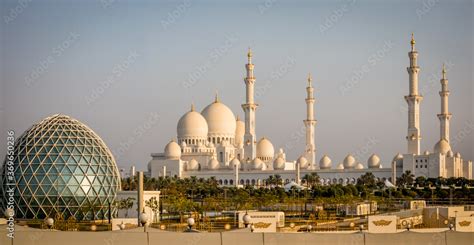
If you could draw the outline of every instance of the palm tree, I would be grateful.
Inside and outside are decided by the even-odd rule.
[[[145,205],[151,209],[153,213],[153,223],[157,223],[158,221],[159,203],[156,198],[157,197],[153,197],[148,200],[145,201]]]
[[[308,174],[306,174],[303,178],[303,180],[305,180],[307,187],[312,188],[319,184],[320,183],[320,179],[319,175],[315,172]]]
[[[400,186],[406,187],[408,185],[412,185],[414,181],[415,176],[410,172],[412,171],[408,170],[404,173],[403,173],[397,182],[399,187]]]

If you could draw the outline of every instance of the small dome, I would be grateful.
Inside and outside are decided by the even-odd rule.
[[[195,160],[194,158],[190,160],[187,165],[187,170],[189,170],[193,171],[194,170],[198,170],[199,166],[199,164],[196,159]]]
[[[455,154],[451,151],[448,151],[447,156],[448,157],[453,157],[454,155]]]
[[[430,153],[427,149],[424,153],[424,155],[429,155]]]
[[[345,158],[343,162],[344,168],[346,169],[350,169],[355,167],[356,163],[356,159],[350,154],[348,154]]]
[[[183,148],[187,147],[187,145],[185,141],[182,141],[181,144],[181,148]]]
[[[399,152],[396,156],[394,156],[393,160],[391,161],[396,162],[396,168],[402,168],[403,166],[403,154],[402,156]]]
[[[267,138],[263,137],[257,144],[257,154],[256,152],[257,158],[264,159],[273,159],[274,155],[274,148],[272,144]]]
[[[343,163],[340,163],[336,168],[336,169],[341,170],[345,169],[344,168],[344,167]]]
[[[283,170],[285,166],[285,160],[281,157],[279,157],[275,159],[273,163],[273,168],[276,170]]]
[[[235,117],[233,113],[226,105],[222,103],[216,98],[216,101],[207,106],[201,113],[207,122],[208,128],[208,137],[227,137],[234,138],[236,133],[236,121]]]
[[[355,167],[355,169],[364,169],[364,168],[363,164],[359,162]]]
[[[369,168],[379,168],[380,166],[380,159],[377,155],[373,154],[369,157],[369,158],[367,162],[368,169]]]
[[[255,170],[261,170],[263,167],[264,162],[258,158],[254,158],[252,162],[252,169]]]
[[[169,142],[165,147],[164,153],[166,158],[169,159],[179,159],[181,156],[181,149],[179,145],[173,140]]]
[[[191,111],[188,112],[181,117],[178,122],[177,126],[177,130],[178,140],[187,139],[207,139],[208,133],[208,125],[205,118],[198,112],[194,111],[194,107],[192,107]]]
[[[212,170],[216,170],[219,169],[219,162],[214,156],[209,160],[208,164],[208,168]]]
[[[308,161],[304,156],[300,156],[297,160],[297,164],[299,164],[300,168],[300,169],[304,169],[308,168]]]
[[[456,158],[461,158],[461,155],[458,151],[455,155]]]
[[[242,146],[243,145],[245,130],[245,123],[238,118],[240,117],[237,117],[236,122],[235,140],[235,143],[238,147],[242,142]]]
[[[326,155],[324,155],[321,159],[319,163],[320,167],[320,169],[331,169],[332,160]]]
[[[231,168],[232,167],[236,166],[240,166],[240,162],[239,159],[235,158],[233,158],[230,163]]]
[[[449,144],[445,139],[440,139],[442,140],[438,141],[434,147],[434,152],[436,153],[447,154],[447,152],[451,150],[451,148]]]

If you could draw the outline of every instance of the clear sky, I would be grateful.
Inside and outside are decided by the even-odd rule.
[[[0,130],[4,139],[6,130],[13,129],[18,136],[31,125],[52,114],[61,113],[69,115],[88,125],[101,136],[113,152],[120,167],[126,168],[133,164],[144,170],[152,152],[161,152],[168,141],[176,136],[176,123],[193,101],[199,111],[212,102],[216,89],[222,101],[243,119],[241,106],[245,98],[244,80],[247,47],[253,47],[257,95],[257,136],[270,138],[276,149],[286,147],[288,159],[296,159],[304,149],[305,88],[307,73],[312,72],[315,94],[317,160],[327,153],[338,164],[350,151],[365,165],[370,154],[377,152],[386,168],[396,152],[406,153],[407,112],[404,97],[408,92],[408,57],[410,34],[414,32],[419,53],[420,77],[420,90],[424,97],[421,107],[422,150],[431,150],[439,138],[439,121],[436,115],[440,111],[439,82],[443,62],[447,64],[450,94],[451,130],[454,152],[459,151],[466,159],[474,159],[473,73],[473,2],[468,0],[378,1],[361,0],[333,1],[192,1],[92,0],[84,1],[19,1],[1,0],[0,63]],[[3,157],[5,150],[5,140],[1,140]]]

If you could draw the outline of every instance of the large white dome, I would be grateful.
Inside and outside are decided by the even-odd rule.
[[[187,164],[187,170],[191,171],[198,170],[199,168],[199,164],[196,159],[195,160],[194,158],[190,160]]]
[[[447,154],[451,149],[450,144],[444,139],[440,139],[442,140],[438,141],[434,147],[434,152],[437,153]]]
[[[304,169],[308,168],[308,161],[304,156],[300,156],[297,160],[298,165],[299,163],[300,169]]]
[[[346,169],[350,169],[355,167],[356,163],[356,159],[350,154],[348,155],[347,155],[343,162],[344,168]]]
[[[380,168],[380,159],[376,154],[372,154],[369,158],[367,162],[367,164],[368,168]]]
[[[274,149],[273,145],[267,138],[263,137],[258,143],[256,149],[257,147],[257,151],[256,156],[262,160],[266,162],[273,159],[274,155]]]
[[[208,164],[208,168],[212,170],[216,170],[219,169],[219,164],[218,160],[214,157],[213,157],[209,160]]]
[[[169,159],[179,159],[181,156],[181,147],[173,140],[172,140],[165,146],[164,153],[166,158]]]
[[[216,101],[204,108],[201,113],[207,122],[208,128],[208,137],[225,137],[234,139],[236,132],[236,121],[235,117],[233,113],[227,106],[220,102],[216,98]]]
[[[262,170],[264,163],[263,161],[258,158],[254,158],[256,159],[253,159],[252,164],[252,169],[255,170]]]
[[[281,157],[279,157],[275,159],[273,163],[273,168],[276,170],[283,170],[285,166],[285,160]]]
[[[198,112],[194,111],[194,107],[192,107],[190,111],[183,115],[178,122],[177,129],[178,141],[189,139],[207,140],[208,132],[208,125],[205,118]]]
[[[319,163],[320,165],[320,169],[331,169],[332,165],[332,160],[326,155],[324,155],[321,159]]]

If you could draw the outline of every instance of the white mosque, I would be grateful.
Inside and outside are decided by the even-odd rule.
[[[264,136],[257,141],[256,128],[256,112],[258,105],[254,100],[254,92],[255,80],[251,49],[248,53],[247,73],[244,79],[246,87],[246,100],[242,107],[245,114],[245,121],[241,121],[216,95],[215,100],[200,112],[196,111],[194,104],[179,120],[177,126],[177,141],[171,140],[166,146],[163,153],[151,153],[152,159],[148,165],[148,176],[153,177],[168,176],[208,178],[213,177],[222,185],[227,186],[252,185],[257,186],[265,185],[265,180],[272,175],[280,175],[285,183],[294,182],[301,183],[302,176],[315,172],[320,176],[321,184],[346,184],[355,183],[358,177],[368,172],[372,172],[376,178],[383,181],[387,180],[393,182],[405,171],[410,170],[415,176],[436,177],[464,177],[472,180],[472,161],[464,161],[459,153],[453,153],[449,139],[449,123],[451,116],[448,110],[448,82],[444,65],[441,83],[441,112],[438,116],[441,130],[440,140],[435,144],[432,154],[428,151],[420,154],[420,103],[423,98],[418,92],[418,72],[417,59],[418,53],[415,49],[415,41],[412,35],[410,57],[410,65],[407,69],[409,74],[409,95],[405,96],[408,106],[408,150],[406,154],[397,154],[387,167],[382,167],[381,160],[375,153],[367,160],[367,168],[349,153],[341,163],[334,166],[329,156],[325,155],[316,163],[315,129],[314,106],[315,101],[311,75],[308,78],[306,103],[307,109],[305,123],[306,131],[306,145],[297,161],[287,160],[284,149],[280,149],[276,152],[270,140]]]

